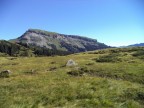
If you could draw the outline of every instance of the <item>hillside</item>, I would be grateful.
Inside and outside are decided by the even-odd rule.
[[[71,52],[65,51],[54,49],[49,49],[44,47],[32,46],[31,45],[29,46],[26,44],[22,44],[14,42],[13,43],[11,39],[11,42],[4,40],[0,40],[0,57],[3,56],[7,56],[20,57],[24,56],[26,57],[43,56],[47,56],[62,55],[66,55],[71,54]]]
[[[133,44],[126,46],[121,46],[118,48],[122,48],[135,47],[144,47],[144,43],[139,43],[137,44]]]
[[[127,47],[135,47],[144,46],[144,43],[141,43],[137,44],[130,45]]]
[[[45,57],[0,57],[0,71],[4,70],[8,70],[12,71],[8,78],[0,77],[0,107],[3,108],[56,108],[54,107],[67,108],[143,108],[144,104],[144,47],[132,48],[120,48],[100,50],[88,52],[73,54],[65,56]],[[77,65],[70,67],[66,66],[67,61],[71,59],[74,60]]]
[[[0,53],[4,53],[0,55],[2,56],[3,55],[4,56],[6,55],[9,56],[7,55],[12,56],[33,56],[34,55],[32,50],[30,49],[15,43],[12,43],[4,40],[0,40]]]
[[[71,53],[82,52],[95,50],[100,49],[108,48],[110,47],[106,45],[97,41],[97,40],[75,35],[69,35],[61,34],[53,32],[43,31],[45,30],[34,29],[30,29],[23,34],[23,35],[16,39],[10,40],[13,41],[14,41],[20,44],[27,44],[28,46],[32,46],[50,49],[65,51],[67,51]]]

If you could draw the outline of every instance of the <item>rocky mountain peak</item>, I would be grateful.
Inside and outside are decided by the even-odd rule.
[[[26,44],[40,47],[44,47],[50,49],[54,49],[66,51],[72,52],[76,52],[89,51],[98,49],[107,48],[108,46],[102,43],[100,43],[95,39],[93,39],[81,36],[73,35],[60,34],[60,33],[45,31],[46,30],[32,29],[28,29],[23,35],[16,39],[18,43],[26,43]]]

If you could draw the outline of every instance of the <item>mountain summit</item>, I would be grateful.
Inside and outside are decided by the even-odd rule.
[[[67,35],[54,32],[50,32],[42,30],[36,29],[30,29],[26,31],[23,35],[16,39],[15,40],[17,43],[26,44],[29,46],[43,47],[49,49],[54,49],[64,51],[72,52],[72,53],[88,51],[100,49],[106,48],[110,47],[106,45],[97,41],[96,39],[92,39],[85,37],[74,35]]]

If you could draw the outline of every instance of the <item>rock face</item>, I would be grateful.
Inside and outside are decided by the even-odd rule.
[[[78,63],[74,63],[76,62],[71,59],[69,60],[68,61],[66,65],[67,66],[76,66],[77,64]]]
[[[32,29],[30,29],[23,34],[23,35],[16,39],[14,40],[18,43],[21,43],[33,46],[44,47],[50,49],[54,49],[58,50],[67,51],[74,53],[77,52],[81,52],[94,50],[106,48],[110,47],[102,43],[99,43],[97,40],[88,38],[87,37],[83,37],[74,35],[69,35],[61,34],[53,32],[43,31],[45,30]]]

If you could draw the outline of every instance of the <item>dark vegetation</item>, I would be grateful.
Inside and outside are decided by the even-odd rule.
[[[95,60],[98,62],[120,62],[122,60],[119,58],[120,54],[116,53],[112,53],[107,55],[101,56]]]
[[[32,56],[33,55],[33,51],[32,50],[22,46],[18,44],[16,44],[6,41],[2,40],[4,41],[0,41],[0,52],[3,53],[4,53],[10,56]]]
[[[139,59],[143,59],[144,61],[144,50],[140,51],[137,51],[131,55],[134,55],[132,56],[139,58]]]
[[[32,56],[47,56],[62,55],[66,55],[71,54],[71,53],[67,51],[63,51],[54,49],[49,49],[44,47],[28,46],[27,44],[23,43],[13,43],[6,41],[0,41],[0,52],[2,53],[6,53],[4,54],[0,54],[2,56],[7,56],[5,55],[14,56],[29,56],[27,57]]]

